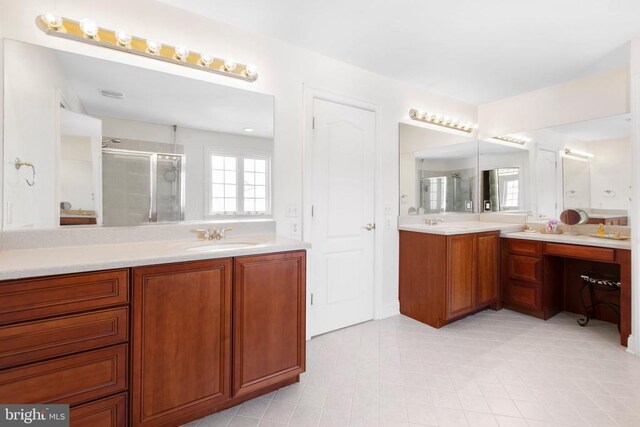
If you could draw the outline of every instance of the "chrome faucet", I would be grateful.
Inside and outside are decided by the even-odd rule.
[[[213,227],[208,229],[197,229],[193,231],[200,233],[199,240],[220,240],[226,238],[226,232],[232,230],[232,227],[214,228]]]
[[[439,223],[444,222],[444,218],[426,218],[425,221],[426,224],[432,226],[434,226],[438,224]]]

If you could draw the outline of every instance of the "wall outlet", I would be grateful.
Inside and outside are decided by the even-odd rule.
[[[290,233],[291,235],[295,235],[297,236],[299,232],[299,227],[297,222],[292,222],[290,225]]]
[[[388,215],[385,215],[385,228],[388,229],[392,229],[393,226],[392,221],[392,216]]]
[[[298,213],[298,206],[294,204],[290,204],[285,206],[285,217],[287,217],[294,218],[299,216]]]

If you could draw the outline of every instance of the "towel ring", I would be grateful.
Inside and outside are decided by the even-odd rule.
[[[15,166],[15,167],[18,171],[21,167],[30,167],[32,170],[32,178],[30,182],[29,178],[25,179],[26,183],[30,186],[34,186],[35,185],[36,177],[36,171],[35,166],[33,163],[27,162],[23,162],[20,158],[16,158],[14,162]]]

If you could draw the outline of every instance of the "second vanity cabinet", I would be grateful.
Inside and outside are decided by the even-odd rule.
[[[400,309],[401,313],[437,328],[441,327],[452,321],[488,307],[497,308],[500,301],[500,232],[469,233],[450,236],[407,231],[400,231]]]

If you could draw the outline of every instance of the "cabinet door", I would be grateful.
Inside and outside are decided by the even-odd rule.
[[[133,288],[132,371],[132,425],[176,425],[189,420],[189,413],[212,407],[229,398],[230,392],[231,360],[230,356],[231,312],[231,272],[232,264],[230,259],[222,259],[135,268]]]
[[[482,307],[493,303],[497,301],[499,297],[500,281],[500,240],[499,233],[490,232],[492,233],[481,233],[477,235],[477,268],[478,272],[477,281],[477,290],[476,299],[477,307]]]
[[[234,311],[233,341],[234,351],[233,376],[233,390],[235,396],[244,395],[261,388],[296,376],[304,372],[305,360],[305,251],[236,258],[234,272],[235,276],[233,297]]]
[[[447,306],[447,319],[449,320],[469,313],[475,310],[476,272],[476,234],[465,234],[448,237]]]

